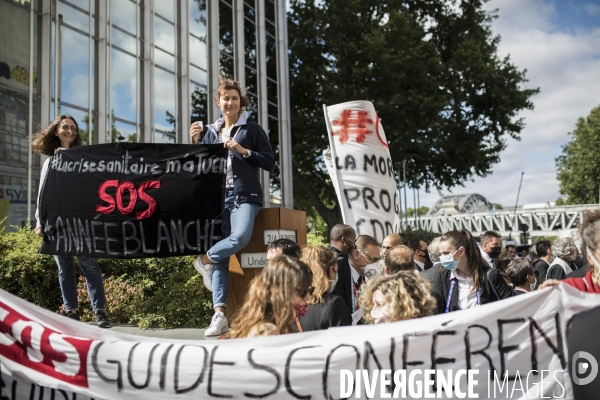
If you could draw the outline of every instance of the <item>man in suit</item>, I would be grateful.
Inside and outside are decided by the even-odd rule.
[[[353,313],[359,309],[358,300],[358,296],[361,286],[380,269],[379,261],[381,257],[380,252],[379,243],[372,237],[368,235],[361,235],[355,240],[355,245],[348,254],[349,276],[343,277],[340,273],[338,281],[338,286],[343,278],[350,284],[350,302],[346,304],[349,305],[350,312]]]
[[[408,243],[408,247],[414,252],[414,256],[415,264],[419,271],[427,270],[431,268],[433,264],[429,258],[428,247],[428,243],[424,240],[420,238],[411,238]]]
[[[534,270],[538,271],[538,286],[542,284],[546,279],[548,270],[552,261],[552,257],[553,255],[551,246],[551,242],[547,240],[543,240],[536,243],[536,249],[537,253],[540,258],[535,262],[533,266]]]
[[[356,239],[356,232],[351,226],[343,224],[337,224],[330,230],[330,244],[329,249],[333,251],[337,254],[338,273],[338,281],[334,290],[334,293],[338,294],[345,302],[349,310],[352,308],[352,294],[350,276],[350,266],[348,262],[348,254],[350,250],[354,248],[354,243]]]
[[[481,237],[481,242],[480,251],[483,258],[491,268],[492,267],[495,268],[497,260],[502,250],[501,243],[501,238],[499,234],[494,231],[486,231]]]

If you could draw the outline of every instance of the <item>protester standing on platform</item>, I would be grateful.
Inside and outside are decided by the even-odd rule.
[[[310,297],[314,291],[312,284],[313,277],[310,268],[304,263],[291,257],[283,255],[271,259],[262,272],[251,281],[244,303],[232,320],[231,331],[224,337],[231,338],[240,338],[286,334],[294,331],[292,326],[296,324],[296,319],[306,314]]]
[[[400,271],[394,274],[378,277],[368,283],[361,292],[359,300],[360,306],[364,308],[364,315],[363,320],[367,323],[375,323],[375,324],[405,320],[432,315],[435,308],[435,301],[430,294],[430,286],[428,282],[413,271]]]
[[[431,283],[431,292],[437,303],[435,314],[444,313],[471,308],[513,296],[513,291],[506,283],[498,271],[484,264],[479,248],[469,231],[465,229],[447,232],[441,237],[439,245],[441,265],[420,274]]]
[[[343,299],[338,295],[334,293],[335,286],[339,279],[336,253],[324,247],[316,246],[309,246],[302,249],[302,255],[300,260],[306,263],[310,268],[313,274],[313,278],[312,285],[315,289],[310,300],[308,310],[306,315],[299,318],[300,331],[305,331],[327,329],[331,327],[351,325],[351,315]]]
[[[52,156],[58,152],[81,145],[77,121],[70,115],[60,115],[45,129],[36,134],[32,141],[32,148],[34,152],[48,156]],[[95,258],[78,257],[79,263],[85,278],[93,309],[95,313],[95,325],[106,329],[110,326],[107,314],[105,310],[105,297],[104,284],[101,270]],[[66,312],[62,314],[74,320],[80,320],[77,311],[78,306],[77,291],[77,279],[75,273],[74,256],[62,256],[54,255],[58,268],[59,282]],[[43,164],[39,185],[37,207],[35,215],[37,222],[35,230],[36,235],[43,238],[44,234],[42,230],[39,212],[39,207],[41,206],[42,194],[48,172],[50,157]]]
[[[251,237],[256,216],[263,206],[263,190],[260,182],[259,169],[272,171],[275,165],[273,153],[266,133],[257,123],[245,120],[242,114],[249,101],[244,95],[241,85],[238,81],[231,79],[221,79],[218,85],[216,103],[221,108],[222,117],[213,124],[207,126],[207,132],[202,140],[202,144],[211,144],[222,143],[228,150],[225,196],[225,208],[222,215],[223,223],[223,239],[195,261],[194,266],[203,276],[205,286],[213,292],[213,305],[215,312],[210,325],[205,332],[205,336],[218,336],[228,331],[228,321],[224,313],[228,296],[229,282],[229,258],[246,246]],[[197,144],[203,125],[194,122],[189,131],[191,143]]]

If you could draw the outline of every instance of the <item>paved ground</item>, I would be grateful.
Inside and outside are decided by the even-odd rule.
[[[157,328],[147,329],[139,329],[136,325],[126,324],[111,324],[110,330],[128,334],[150,337],[191,340],[204,340],[204,329],[188,328],[164,329]]]

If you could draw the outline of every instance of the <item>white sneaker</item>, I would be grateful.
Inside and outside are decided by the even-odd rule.
[[[205,286],[208,290],[212,292],[212,264],[202,264],[200,255],[194,262],[194,266],[197,271],[202,275]]]
[[[212,318],[210,326],[205,330],[204,336],[219,336],[229,331],[228,322],[227,318],[223,312],[215,312]]]

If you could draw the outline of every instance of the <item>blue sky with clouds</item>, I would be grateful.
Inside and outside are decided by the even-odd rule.
[[[498,17],[492,24],[493,33],[502,37],[498,50],[500,58],[510,54],[511,61],[521,69],[527,69],[528,87],[540,87],[540,93],[532,98],[535,110],[522,112],[526,125],[521,134],[521,141],[508,140],[507,147],[501,155],[501,162],[493,167],[493,173],[485,178],[475,178],[473,182],[467,182],[464,187],[452,188],[453,194],[476,193],[484,195],[489,201],[507,206],[515,205],[521,171],[524,175],[519,204],[541,203],[556,200],[559,195],[559,184],[556,178],[555,158],[561,154],[561,147],[571,139],[567,132],[572,132],[579,117],[586,117],[593,108],[600,105],[600,0],[492,0],[485,5],[486,10],[497,10]],[[421,205],[431,206],[441,195],[435,190],[430,193],[420,192]],[[412,208],[412,193],[410,193],[408,206]],[[442,194],[450,193],[446,189]]]

